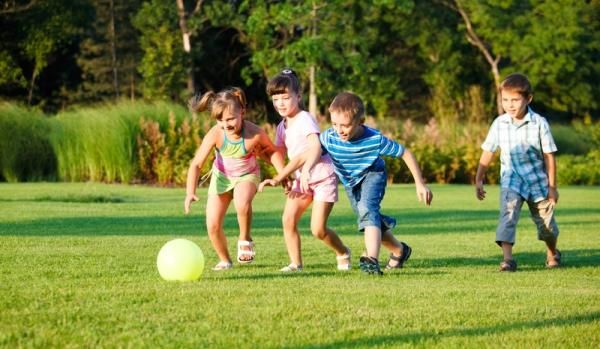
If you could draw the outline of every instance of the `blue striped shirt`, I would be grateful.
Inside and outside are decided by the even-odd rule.
[[[386,156],[401,157],[404,152],[404,146],[382,135],[379,131],[363,125],[364,129],[363,133],[359,138],[348,141],[341,140],[332,127],[320,134],[320,138],[323,149],[330,155],[334,165],[335,171],[342,183],[346,186],[352,187],[359,183],[368,173],[371,166],[376,165],[375,167],[383,167],[383,160],[380,156]]]
[[[492,124],[485,140],[481,147],[485,151],[495,152],[500,147],[501,173],[501,187],[510,189],[517,192],[526,199],[536,202],[546,199],[549,185],[543,154],[556,152],[557,148],[551,133],[549,125],[545,118],[528,108],[528,113],[524,116],[522,124],[514,124],[510,115],[504,114],[497,117]]]

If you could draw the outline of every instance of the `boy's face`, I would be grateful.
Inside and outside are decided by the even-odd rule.
[[[530,95],[528,99],[521,94],[515,91],[506,90],[502,90],[501,93],[502,106],[505,112],[509,114],[513,119],[522,119],[525,115],[527,111],[527,107],[530,102],[532,98]]]
[[[288,91],[287,93],[272,95],[273,106],[279,114],[283,117],[293,117],[298,113],[299,109],[299,98],[300,98],[297,94]]]
[[[355,120],[349,115],[345,113],[337,112],[331,112],[331,119],[332,127],[338,135],[342,140],[347,141],[351,140],[361,135],[363,130],[361,123],[357,120]]]

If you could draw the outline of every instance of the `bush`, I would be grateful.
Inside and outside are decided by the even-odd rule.
[[[42,113],[31,111],[15,105],[5,103],[0,105],[0,180],[11,182],[46,180],[56,180],[57,159],[49,140],[50,129],[47,119]]]
[[[564,155],[557,157],[557,180],[559,185],[571,185],[575,184],[580,185],[600,185],[600,150],[596,149],[583,156]]]

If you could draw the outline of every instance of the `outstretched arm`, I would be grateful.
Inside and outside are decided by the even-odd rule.
[[[408,167],[412,175],[416,185],[416,191],[419,202],[425,202],[426,205],[430,205],[433,199],[433,195],[430,189],[426,185],[424,180],[419,166],[413,153],[406,149],[405,148],[402,158]]]
[[[212,149],[215,145],[216,135],[212,128],[205,136],[193,159],[192,160],[188,169],[186,187],[186,196],[184,202],[184,211],[187,215],[190,211],[191,203],[200,200],[196,194],[196,188],[198,184],[198,179],[202,168]]]
[[[491,151],[484,150],[480,158],[475,180],[476,188],[476,196],[479,200],[483,200],[485,198],[486,192],[484,189],[484,183],[485,175],[490,164],[493,158],[494,153],[490,152]]]

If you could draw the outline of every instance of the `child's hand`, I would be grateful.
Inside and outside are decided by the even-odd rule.
[[[184,203],[184,211],[186,215],[189,214],[191,205],[191,203],[199,200],[198,196],[197,196],[194,194],[190,195],[186,195],[186,197]]]
[[[300,179],[300,186],[302,191],[305,192],[309,192],[310,189],[309,184],[310,175],[309,171],[302,171]]]
[[[433,198],[433,195],[430,189],[425,185],[417,185],[417,194],[419,202],[425,202],[428,207],[431,203]]]
[[[291,191],[292,187],[292,181],[287,178],[285,178],[285,179],[281,181],[281,185],[284,191],[285,196],[286,195]]]
[[[268,185],[273,186],[277,186],[280,182],[274,179],[265,179],[259,184],[258,189],[259,192],[262,192],[265,186]]]
[[[550,187],[548,191],[548,195],[547,199],[551,202],[553,206],[557,204],[559,197],[558,191],[556,188]]]
[[[477,183],[476,186],[476,196],[479,200],[483,200],[484,199],[486,195],[486,191],[484,190],[483,183]]]

